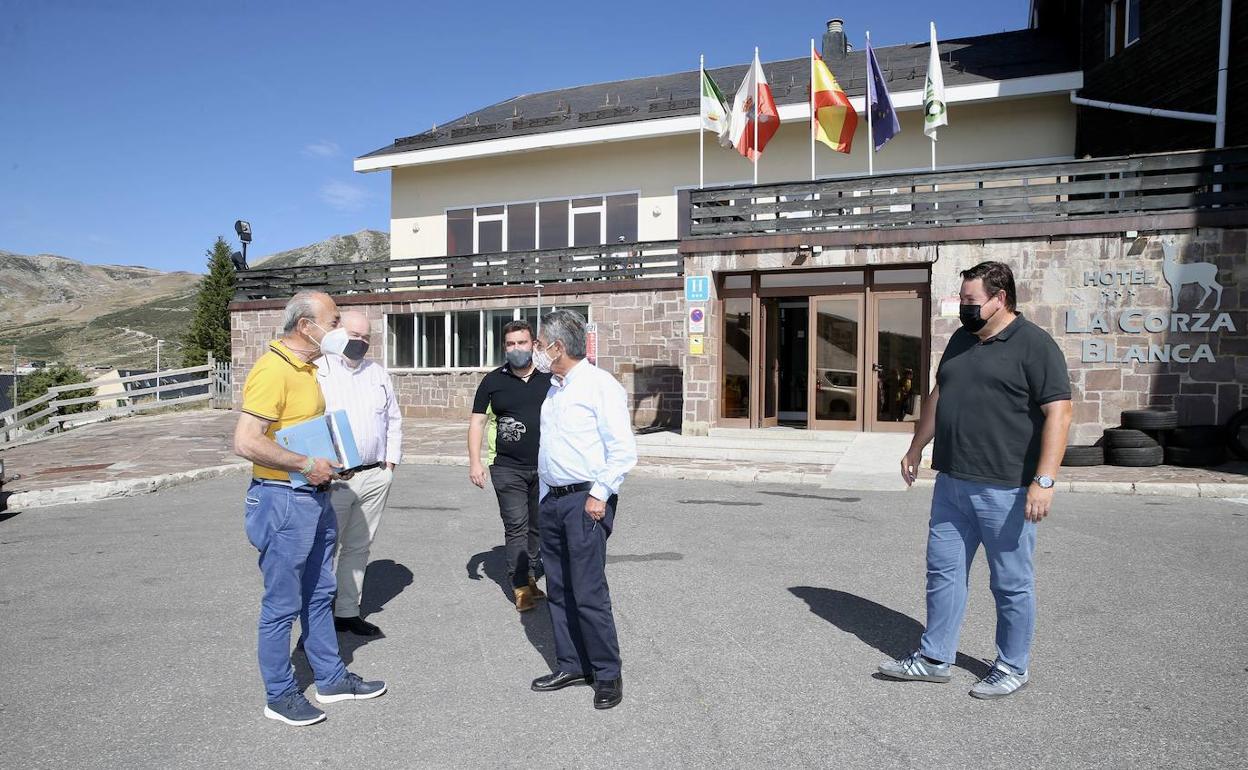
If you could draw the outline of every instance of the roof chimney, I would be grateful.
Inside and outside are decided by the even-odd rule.
[[[833,18],[827,22],[827,30],[822,37],[822,56],[825,61],[835,61],[844,59],[847,51],[847,45],[843,20],[839,18]]]
[[[824,34],[824,61],[838,61],[845,58],[845,52],[847,48],[845,44],[845,21],[841,19],[828,19],[827,24],[827,30]]]

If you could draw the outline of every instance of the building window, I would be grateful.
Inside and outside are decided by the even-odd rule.
[[[475,369],[500,366],[503,362],[503,327],[513,320],[526,319],[536,332],[539,320],[539,309],[535,306],[513,308],[422,313],[392,314],[386,316],[387,340],[386,363],[392,369]],[[589,305],[543,305],[539,308],[542,315],[557,309],[576,311],[589,322]]]
[[[638,241],[638,194],[628,193],[614,195],[532,202],[520,202],[472,208],[447,210],[447,255],[451,256],[587,246]]]
[[[1106,53],[1107,59],[1140,39],[1140,0],[1109,0],[1105,6],[1106,10],[1105,21]]]

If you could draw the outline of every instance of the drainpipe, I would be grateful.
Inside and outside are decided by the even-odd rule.
[[[1138,106],[1084,98],[1077,96],[1075,91],[1071,91],[1069,100],[1076,105],[1106,109],[1158,117],[1213,123],[1218,123],[1223,120],[1217,115],[1202,113],[1188,112]]]
[[[1231,18],[1231,0],[1222,0],[1217,85],[1216,119],[1215,130],[1215,148],[1221,148],[1225,146],[1225,136],[1227,105],[1227,84],[1229,60],[1229,49]]]

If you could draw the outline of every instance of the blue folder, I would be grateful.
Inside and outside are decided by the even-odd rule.
[[[345,411],[337,410],[280,430],[275,435],[276,442],[284,448],[302,455],[328,459],[342,466],[343,471],[348,471],[362,465],[351,428]],[[292,471],[289,475],[291,486],[297,488],[309,485],[307,478],[300,473]]]

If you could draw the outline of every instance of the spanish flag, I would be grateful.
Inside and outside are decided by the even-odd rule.
[[[850,154],[858,117],[847,96],[820,56],[812,47],[812,127],[816,139],[838,152]]]

